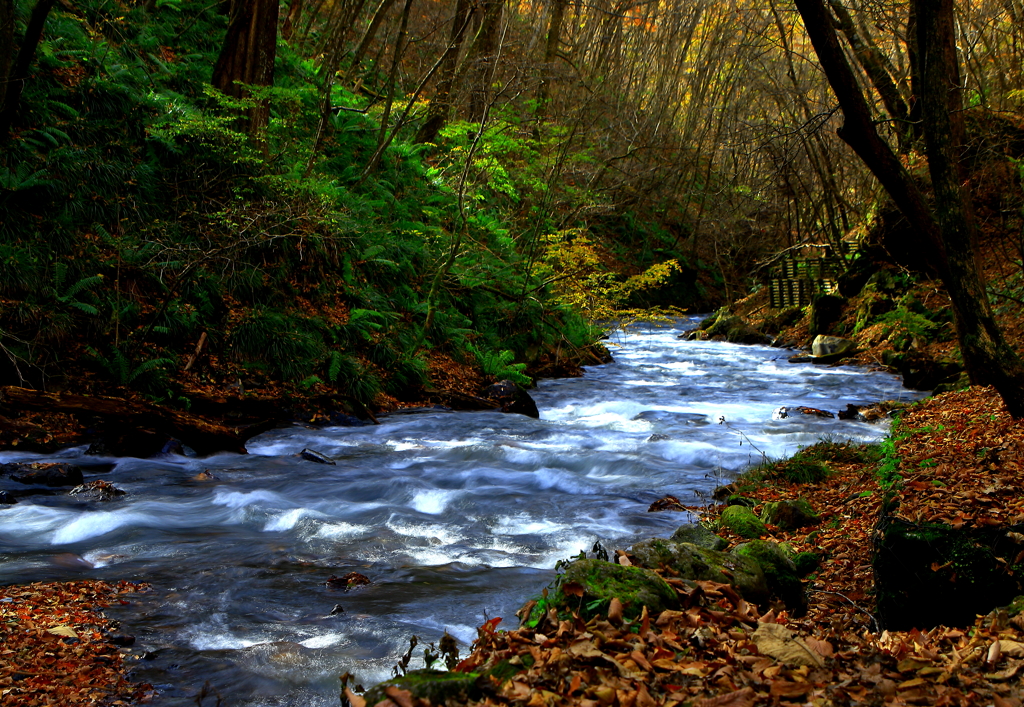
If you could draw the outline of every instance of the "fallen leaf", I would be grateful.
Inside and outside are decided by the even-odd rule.
[[[768,624],[762,623],[754,633],[752,637],[760,653],[776,659],[788,665],[806,665],[816,667],[822,667],[824,662],[819,654],[808,646],[801,638],[785,627],[779,624]]]

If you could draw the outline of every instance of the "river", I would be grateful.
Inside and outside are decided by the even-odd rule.
[[[153,683],[159,692],[152,705],[196,705],[196,695],[207,681],[228,705],[317,707],[338,704],[338,675],[349,670],[366,686],[387,677],[414,634],[422,640],[412,665],[422,664],[422,647],[448,630],[466,649],[481,622],[498,615],[514,626],[516,608],[553,578],[555,563],[601,542],[608,550],[645,537],[666,536],[693,516],[682,512],[647,513],[649,504],[668,493],[699,506],[713,488],[761,458],[789,455],[821,439],[875,441],[886,433],[886,425],[804,417],[772,420],[775,407],[804,405],[836,412],[848,404],[922,397],[902,388],[898,376],[852,368],[787,363],[788,352],[766,347],[680,341],[676,336],[698,320],[690,318],[672,327],[638,327],[612,338],[613,363],[588,368],[582,378],[541,381],[533,393],[542,419],[488,412],[436,412],[390,415],[379,426],[277,429],[249,441],[249,455],[223,454],[201,459],[175,456],[153,459],[85,457],[80,447],[49,455],[2,452],[0,461],[67,461],[85,465],[86,480],[103,478],[129,493],[122,499],[101,504],[62,494],[26,497],[14,506],[0,506],[0,583],[92,578],[149,581],[153,588],[126,607],[109,610],[136,639],[134,679]],[[366,575],[373,583],[347,592],[327,585],[328,578],[355,571]],[[337,466],[318,464],[296,456],[305,447],[333,457]],[[18,487],[4,478],[0,488]]]

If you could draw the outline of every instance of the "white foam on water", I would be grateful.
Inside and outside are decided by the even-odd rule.
[[[56,545],[71,544],[95,537],[104,535],[126,526],[135,525],[146,525],[155,519],[151,515],[127,510],[90,512],[79,515],[65,525],[54,531],[49,544]]]
[[[298,522],[304,518],[309,517],[320,518],[324,517],[322,513],[306,508],[296,508],[271,517],[264,526],[263,530],[266,532],[274,532],[287,531],[293,529]]]
[[[327,634],[318,635],[298,642],[298,644],[311,649],[322,648],[337,645],[348,642],[348,638],[344,634],[338,633],[325,633]]]
[[[278,505],[284,500],[277,494],[269,490],[259,489],[250,492],[230,490],[224,487],[217,487],[214,492],[212,503],[234,509],[240,509],[259,504],[267,504]]]
[[[532,535],[545,536],[569,530],[572,526],[544,518],[532,518],[525,513],[521,513],[513,516],[500,516],[496,518],[492,529],[495,533],[509,535]]]
[[[413,497],[409,503],[409,506],[419,512],[427,514],[435,515],[443,513],[453,498],[457,495],[457,491],[438,489],[429,489],[427,490],[419,490],[414,493]]]
[[[352,524],[345,522],[333,522],[331,523],[326,523],[318,528],[315,534],[316,537],[335,540],[355,537],[369,533],[373,530],[370,526],[364,525]]]

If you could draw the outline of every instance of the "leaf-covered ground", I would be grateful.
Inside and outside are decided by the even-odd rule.
[[[49,705],[124,705],[143,701],[151,692],[150,685],[130,683],[122,654],[110,638],[114,623],[103,615],[103,608],[117,602],[128,603],[125,597],[142,589],[144,585],[121,582],[115,584],[93,581],[41,583],[0,587],[0,705],[31,707]]]
[[[757,607],[741,599],[729,585],[701,581],[694,587],[668,575],[683,608],[628,620],[614,601],[608,616],[587,621],[551,614],[534,629],[501,630],[495,619],[481,627],[479,639],[457,670],[478,671],[505,664],[499,678],[487,678],[479,705],[615,707],[691,706],[698,707],[909,705],[1021,707],[1024,696],[1024,616],[997,611],[963,627],[937,627],[928,631],[878,632],[874,614],[871,537],[881,504],[876,472],[885,460],[866,463],[830,461],[834,473],[820,483],[796,485],[775,481],[756,490],[758,501],[809,497],[822,518],[816,526],[788,533],[769,526],[770,538],[824,556],[824,563],[805,581],[810,601],[807,615],[796,619],[779,606]],[[935,398],[905,411],[888,458],[902,477],[899,512],[903,517],[980,526],[1020,521],[1019,464],[1024,442],[1024,424],[1011,420],[990,389],[972,389]],[[101,638],[105,620],[93,608],[136,589],[129,584],[73,583],[0,589],[5,646],[0,651],[0,694],[3,704],[107,704],[145,696],[148,687],[126,683],[120,654]],[[389,701],[398,707],[426,707],[403,689],[389,688]],[[46,630],[69,625],[80,637],[76,644]],[[363,707],[364,698],[348,690],[347,697],[355,707]],[[712,518],[721,508],[705,509]]]

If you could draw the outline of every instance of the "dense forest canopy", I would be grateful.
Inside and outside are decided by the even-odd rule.
[[[599,331],[591,322],[633,315],[650,306],[706,310],[747,293],[773,254],[805,245],[847,254],[878,225],[890,195],[843,139],[844,113],[808,28],[830,32],[864,101],[865,117],[912,181],[930,198],[922,86],[918,3],[902,1],[645,1],[351,0],[228,1],[4,0],[0,3],[0,140],[0,342],[4,384],[69,387],[68,371],[82,365],[74,386],[135,387],[168,402],[193,400],[202,387],[278,385],[319,394],[338,393],[359,407],[445,385],[434,373],[469,365],[497,378],[559,372],[567,359],[584,362]],[[981,209],[984,231],[1019,232],[1024,84],[1024,6],[1019,0],[981,1],[948,6],[965,125],[960,156],[972,164],[974,199],[997,200]]]

